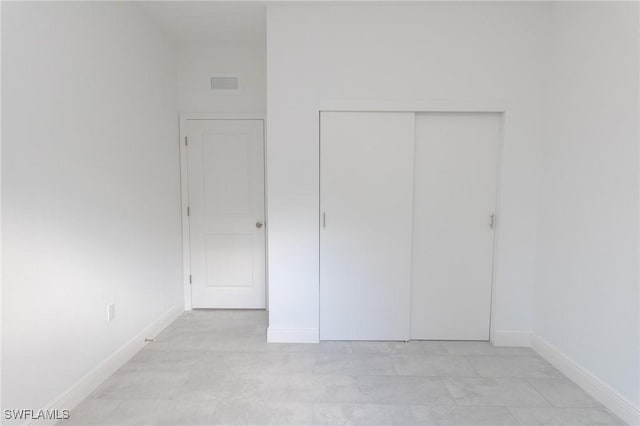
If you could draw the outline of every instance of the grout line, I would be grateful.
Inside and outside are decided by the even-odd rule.
[[[516,415],[515,415],[513,410],[511,409],[516,407],[507,407],[507,409],[510,414],[516,422],[518,425],[523,426],[522,424]]]
[[[543,400],[544,400],[548,403],[550,407],[555,407],[552,401],[539,391],[531,382],[531,379],[533,378],[526,378],[525,380],[528,385],[540,396],[541,396]]]
[[[476,374],[478,377],[482,377],[479,372],[478,370],[468,358],[466,355],[465,357],[464,357],[467,362],[471,368]]]

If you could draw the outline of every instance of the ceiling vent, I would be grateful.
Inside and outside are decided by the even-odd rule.
[[[212,76],[210,79],[210,87],[211,91],[235,91],[239,89],[239,80],[238,76]]]

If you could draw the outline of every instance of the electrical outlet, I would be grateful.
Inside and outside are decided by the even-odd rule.
[[[108,321],[111,321],[115,319],[116,313],[115,308],[115,304],[112,303],[107,306],[107,317]]]

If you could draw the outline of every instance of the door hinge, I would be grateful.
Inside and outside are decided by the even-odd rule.
[[[190,273],[189,278],[189,283],[192,284],[192,276]]]
[[[188,138],[189,137],[185,136],[185,146],[188,146]]]
[[[190,208],[191,207],[187,206],[187,216],[190,216]]]

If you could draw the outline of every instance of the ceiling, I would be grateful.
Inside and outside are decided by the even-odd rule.
[[[151,1],[138,3],[142,10],[165,31],[170,38],[177,42],[194,43],[264,43],[266,31],[266,15],[265,4],[261,2],[229,2],[207,1]]]

